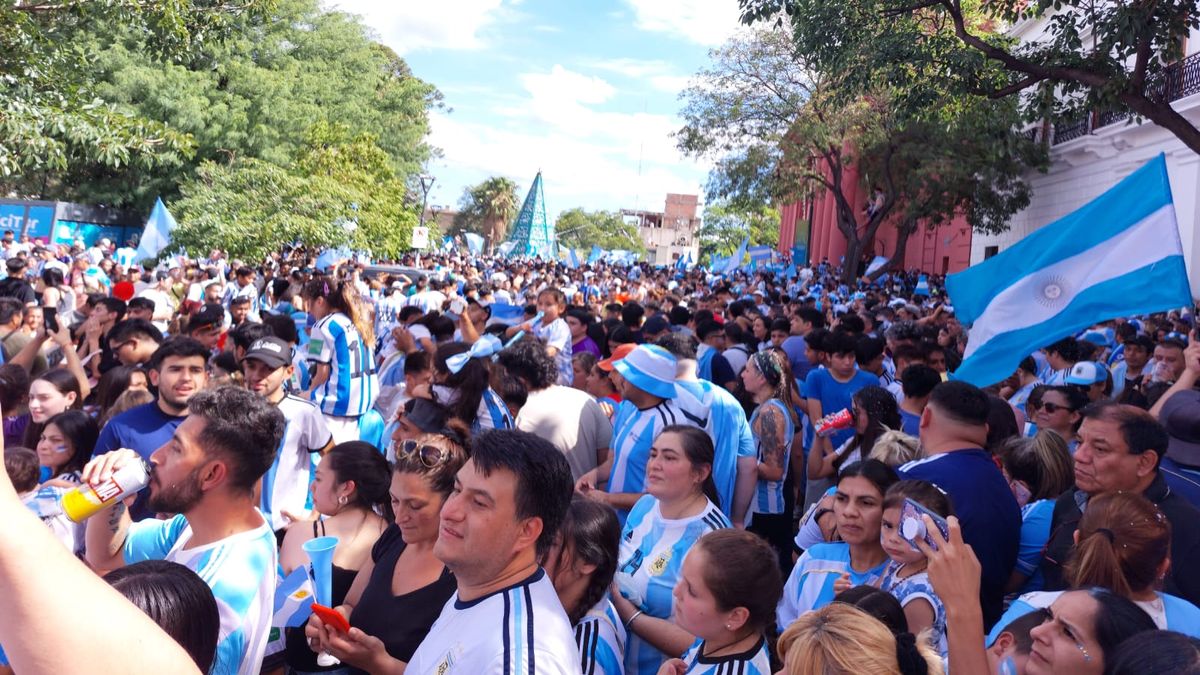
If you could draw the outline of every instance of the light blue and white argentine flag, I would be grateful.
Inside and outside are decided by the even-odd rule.
[[[1032,233],[1006,251],[947,278],[947,287],[959,320],[971,325],[965,359],[953,376],[983,387],[1009,377],[1024,356],[1067,335],[1072,335],[1101,320],[1179,308],[1192,302],[1164,157],[1162,153],[1114,187],[1076,211]]]
[[[312,612],[311,606],[314,601],[313,585],[308,572],[308,565],[303,565],[295,569],[286,577],[280,580],[275,593],[272,626],[276,628],[294,628],[303,626]]]
[[[484,242],[483,237],[477,234],[471,233],[465,233],[464,236],[467,242],[470,253],[478,255],[482,253]]]
[[[158,198],[142,233],[139,245],[134,257],[135,262],[154,258],[170,244],[171,233],[177,226],[176,222],[159,197]]]

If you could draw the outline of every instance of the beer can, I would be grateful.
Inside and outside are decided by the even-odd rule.
[[[118,500],[122,500],[144,489],[149,484],[150,474],[148,465],[140,458],[127,464],[112,474],[109,479],[94,485],[88,484],[81,485],[62,495],[62,510],[72,522],[81,523]]]

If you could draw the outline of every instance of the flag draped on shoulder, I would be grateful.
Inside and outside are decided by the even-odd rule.
[[[960,321],[971,325],[965,359],[953,376],[983,387],[1009,377],[1024,356],[1065,336],[1076,333],[1098,321],[1123,316],[1169,310],[1191,304],[1191,295],[1164,157],[1162,153],[1115,186],[1076,211],[1032,233],[1006,251],[947,278],[947,288]]]

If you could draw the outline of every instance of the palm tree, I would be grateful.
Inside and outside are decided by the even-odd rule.
[[[491,177],[472,190],[472,196],[482,220],[483,232],[488,241],[489,247],[493,247],[504,240],[507,233],[508,225],[516,215],[517,207],[517,186],[515,182],[505,177]]]

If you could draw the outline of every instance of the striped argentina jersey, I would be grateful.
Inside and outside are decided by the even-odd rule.
[[[678,396],[674,399],[664,400],[657,405],[643,411],[626,399],[619,404],[614,418],[612,439],[613,451],[613,460],[606,490],[611,493],[642,493],[645,488],[645,472],[653,441],[665,426],[684,424],[704,429],[708,425],[707,415],[701,410],[702,404],[685,391],[677,388]],[[624,516],[624,511],[618,510],[618,516]]]
[[[624,656],[627,633],[612,603],[606,596],[585,615],[575,627],[575,640],[580,653],[582,671],[583,675],[624,675]]]
[[[622,595],[648,616],[670,620],[673,607],[673,592],[685,557],[697,540],[707,532],[731,527],[729,521],[716,505],[707,500],[705,509],[694,517],[668,520],[662,517],[658,500],[646,494],[636,502],[630,512],[622,533],[615,581]],[[668,657],[634,633],[630,633],[625,655],[625,669],[631,675],[655,675],[661,665]]]
[[[379,386],[371,346],[364,344],[356,328],[345,314],[334,313],[324,317],[313,326],[308,349],[308,361],[312,363],[330,365],[330,373],[326,383],[312,391],[312,399],[325,414],[341,417],[359,417],[372,407],[379,391]]]
[[[760,637],[759,641],[745,652],[717,657],[707,657],[702,654],[704,641],[698,639],[688,650],[681,659],[687,664],[687,675],[771,675],[770,659],[765,638]]]
[[[149,560],[165,560],[181,564],[197,573],[211,588],[217,604],[220,620],[216,658],[209,675],[258,675],[268,639],[273,611],[277,560],[275,535],[266,522],[255,529],[235,534],[212,544],[187,548],[193,534],[184,515],[178,515],[169,520],[148,519],[131,524],[122,555],[126,564]]]
[[[759,433],[755,425],[764,409],[770,405],[785,421],[785,434],[782,440],[783,454],[783,476],[788,476],[792,443],[795,435],[795,426],[786,406],[779,399],[770,399],[755,409],[750,421],[750,425],[755,434],[755,444],[758,451],[758,462],[764,462]],[[758,479],[755,494],[751,507],[754,513],[777,514],[784,512],[784,480],[774,481]]]
[[[784,630],[801,615],[829,604],[835,596],[834,584],[843,573],[848,574],[852,586],[877,585],[882,578],[888,562],[887,558],[876,567],[860,572],[852,569],[849,544],[840,542],[814,544],[800,557],[786,581],[781,599],[777,607],[777,621],[780,632]]]
[[[484,390],[477,408],[476,418],[471,425],[471,432],[475,434],[494,429],[511,429],[515,426],[512,417],[507,406],[502,398],[489,386]],[[444,385],[436,384],[432,388],[435,401],[446,406],[452,406],[459,400],[460,390]]]
[[[284,510],[299,518],[307,516],[312,507],[312,498],[309,488],[320,457],[319,452],[332,438],[324,417],[314,403],[291,395],[283,397],[277,405],[285,420],[285,430],[272,465],[262,480],[261,509],[275,531],[289,525],[283,514]]]
[[[688,392],[707,409],[708,424],[705,429],[714,443],[714,460],[712,475],[721,501],[719,505],[726,516],[732,518],[734,496],[737,474],[737,462],[742,457],[751,457],[756,455],[755,441],[745,413],[741,405],[733,395],[722,387],[705,380],[676,380],[676,388]]]
[[[409,662],[406,671],[418,675],[546,675],[581,674],[580,657],[573,638],[571,626],[548,576],[540,569],[522,582],[471,601],[459,601],[457,592],[448,602]]]

